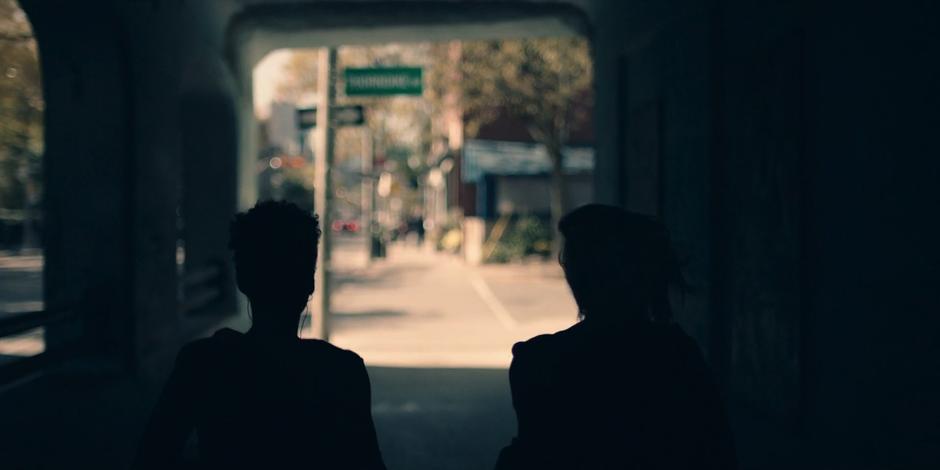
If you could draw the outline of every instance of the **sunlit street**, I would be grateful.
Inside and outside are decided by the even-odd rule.
[[[420,367],[508,367],[513,343],[541,333],[558,331],[574,323],[577,310],[558,267],[550,264],[469,266],[453,256],[434,252],[405,243],[393,245],[386,259],[379,259],[366,266],[345,262],[345,258],[362,261],[364,245],[359,238],[341,238],[334,253],[337,266],[331,323],[331,341],[338,345],[358,352],[369,365]]]

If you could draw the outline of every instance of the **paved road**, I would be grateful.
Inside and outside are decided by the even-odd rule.
[[[8,315],[21,312],[42,310],[43,306],[42,295],[42,280],[43,258],[37,253],[28,253],[24,254],[5,252],[0,252],[0,315]],[[44,351],[44,334],[42,328],[37,328],[23,334],[0,339],[0,364],[4,363],[19,357],[34,355]]]
[[[572,325],[576,315],[576,308],[559,269],[541,264],[470,267],[456,258],[407,245],[396,245],[390,248],[388,258],[364,266],[364,255],[356,239],[341,239],[334,252],[336,281],[333,297],[332,343],[358,352],[370,365],[406,367],[464,367],[507,368],[510,361],[512,344],[541,333],[557,331]]]
[[[0,251],[0,313],[42,310],[42,277],[43,257],[38,254],[31,254],[23,255]]]
[[[404,245],[390,247],[388,259],[375,261],[367,267],[359,239],[340,238],[333,255],[336,277],[333,305],[334,313],[332,343],[358,352],[369,365],[373,391],[373,413],[384,458],[389,469],[491,469],[500,449],[514,437],[516,424],[512,407],[507,373],[512,343],[545,332],[557,331],[573,324],[576,309],[559,270],[550,265],[468,266],[455,258]]]

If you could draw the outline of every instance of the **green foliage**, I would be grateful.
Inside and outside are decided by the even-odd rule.
[[[427,70],[435,67],[436,62],[431,53],[436,47],[430,43],[389,44],[368,46],[342,46],[337,51],[337,104],[363,104],[367,111],[366,125],[376,157],[387,160],[385,167],[376,169],[392,172],[397,183],[392,197],[402,200],[404,213],[412,213],[418,206],[421,195],[418,186],[427,169],[435,121],[432,117],[440,115],[438,100],[429,86],[423,98],[407,96],[369,97],[345,96],[343,70],[348,67],[376,67],[401,65],[420,66]],[[276,98],[291,102],[308,103],[315,97],[317,84],[318,49],[294,49],[283,65],[283,78],[277,87]],[[335,160],[338,166],[348,159],[361,156],[364,152],[363,128],[339,128],[336,133]],[[358,192],[358,188],[334,178],[334,187],[351,193]]]
[[[564,166],[562,149],[567,142],[571,131],[589,121],[592,98],[593,65],[587,41],[576,37],[563,37],[477,42],[465,43],[463,50],[461,86],[467,133],[472,136],[485,124],[504,114],[512,116],[526,124],[530,136],[544,147],[551,161],[552,170],[550,203],[552,226],[556,226],[566,209],[564,205],[567,198],[563,170]]]
[[[301,169],[286,169],[284,172],[284,179],[280,189],[283,199],[297,205],[301,208],[308,211],[314,211],[314,188],[312,184],[312,178]]]
[[[0,0],[0,208],[21,209],[28,204],[34,205],[41,181],[41,156],[43,152],[43,104],[37,48],[26,16],[14,0]]]
[[[459,217],[452,213],[448,215],[443,224],[439,226],[437,230],[431,236],[437,238],[433,238],[437,251],[444,251],[450,253],[457,253],[462,245],[463,239],[463,232],[461,223]]]
[[[480,125],[487,123],[503,112],[513,115],[527,123],[533,138],[546,145],[559,145],[564,143],[568,131],[577,123],[590,118],[583,107],[575,106],[577,100],[590,100],[593,68],[587,41],[574,37],[564,37],[476,42],[464,43],[461,71],[462,102],[468,121],[468,131],[472,136]]]
[[[517,219],[497,243],[492,253],[486,261],[500,263],[518,261],[533,255],[546,256],[550,254],[551,249],[552,231],[542,220],[534,216],[523,216]]]
[[[314,178],[312,164],[299,168],[282,167],[277,169],[267,169],[260,175],[259,200],[285,200],[291,202],[308,211],[314,211],[314,189],[313,184]]]

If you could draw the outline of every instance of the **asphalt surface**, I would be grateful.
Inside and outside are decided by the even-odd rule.
[[[331,324],[331,342],[360,354],[369,365],[402,367],[440,367],[507,368],[511,359],[511,348],[514,343],[542,333],[564,329],[574,323],[577,311],[559,268],[547,263],[469,266],[456,257],[405,244],[392,245],[387,258],[365,264],[365,255],[356,239],[336,242]]]

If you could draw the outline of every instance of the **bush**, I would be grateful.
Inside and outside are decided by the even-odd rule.
[[[489,262],[502,263],[521,260],[526,257],[534,255],[547,256],[551,253],[551,245],[552,233],[547,224],[537,217],[533,216],[522,216],[515,220],[497,243],[487,260]]]
[[[439,251],[443,251],[451,253],[457,253],[460,248],[462,240],[462,233],[459,227],[447,229],[437,242],[437,248]]]

